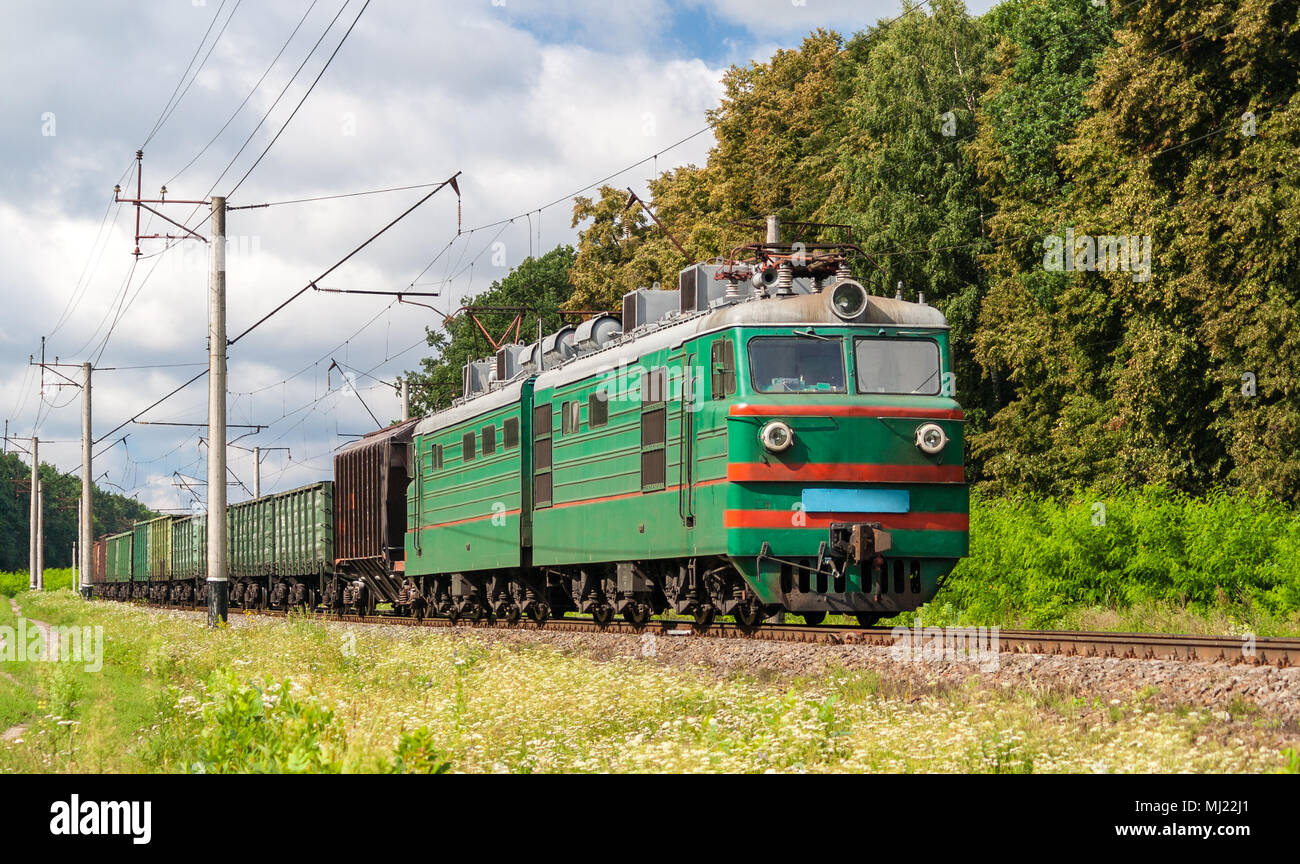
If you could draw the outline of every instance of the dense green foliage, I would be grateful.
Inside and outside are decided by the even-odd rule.
[[[19,571],[0,571],[0,595],[12,596],[29,589],[29,572],[24,569]],[[69,568],[47,568],[44,572],[44,586],[47,591],[69,589],[73,588],[72,579],[73,570]]]
[[[1234,609],[1238,625],[1264,633],[1290,629],[1284,622],[1300,609],[1300,517],[1287,506],[1267,498],[1215,492],[1198,499],[1151,485],[1144,489],[1108,495],[1080,492],[1061,500],[1030,496],[974,499],[971,512],[972,555],[962,561],[922,616],[939,624],[944,617],[985,624],[1059,626],[1079,607],[1114,609],[1169,607],[1185,608],[1193,618]]]
[[[0,571],[28,568],[30,512],[30,467],[18,453],[0,454]],[[43,491],[44,558],[47,567],[71,566],[72,548],[77,538],[77,502],[81,493],[80,478],[58,472],[54,467],[44,463],[40,466]],[[96,487],[92,492],[94,515],[94,537],[129,529],[135,521],[151,518],[157,515],[134,499],[106,492]]]
[[[819,31],[794,48],[724,74],[722,102],[710,115],[717,141],[706,164],[667,171],[649,183],[657,214],[694,258],[710,258],[756,236],[746,225],[769,213],[850,225],[865,253],[854,274],[879,293],[923,291],[951,322],[960,398],[967,410],[970,477],[994,492],[1062,494],[1080,485],[1113,488],[1155,482],[1195,494],[1226,485],[1300,501],[1300,349],[1300,247],[1295,237],[1299,204],[1300,6],[1278,0],[1150,0],[1099,7],[1088,0],[1010,0],[975,18],[956,0],[938,1],[851,37]],[[620,294],[642,285],[672,286],[683,257],[638,209],[624,210],[625,191],[611,186],[575,201],[574,224],[583,227],[570,277],[578,306],[615,309]],[[1150,237],[1150,279],[1126,270],[1049,270],[1045,242],[1070,235]],[[1098,261],[1081,243],[1071,261]],[[1254,376],[1256,393],[1242,389],[1246,372]]]

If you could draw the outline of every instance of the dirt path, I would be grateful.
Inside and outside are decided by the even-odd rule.
[[[20,740],[27,730],[27,724],[18,724],[0,733],[0,742],[8,742]],[[29,619],[30,623],[34,625],[41,631],[43,639],[45,645],[49,646],[49,626],[46,622]],[[21,617],[21,608],[15,598],[10,598],[9,602],[15,617]],[[8,672],[0,672],[2,676],[16,686],[21,687],[25,686]],[[0,646],[2,646],[4,638],[0,633]]]

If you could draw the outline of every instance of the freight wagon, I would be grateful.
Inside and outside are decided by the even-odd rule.
[[[97,575],[92,572],[92,585],[99,581],[105,586],[103,595],[111,599],[124,600],[132,599],[132,585],[134,538],[132,530],[109,536],[104,539],[105,547],[105,572],[102,580],[95,580]]]
[[[334,570],[332,482],[326,481],[236,504],[227,509],[231,603],[236,606],[285,608],[289,606],[316,607]],[[206,603],[207,547],[207,516],[201,514],[181,517],[163,517],[135,524],[132,531],[106,538],[101,595],[116,599],[143,598],[155,603]],[[101,568],[97,560],[93,583]]]

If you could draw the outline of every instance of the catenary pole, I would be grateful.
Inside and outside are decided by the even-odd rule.
[[[224,197],[214,196],[211,200],[211,214],[212,250],[209,307],[209,371],[207,560],[208,624],[215,627],[227,620],[229,587],[227,565],[226,480],[227,469],[226,414],[226,270],[225,265],[226,201]]]
[[[92,400],[91,389],[92,365],[88,362],[83,364],[82,451],[82,477],[81,500],[79,510],[79,528],[80,592],[84,598],[89,599],[91,590],[91,572],[93,565],[93,514],[92,427]]]
[[[31,441],[32,472],[31,476],[29,530],[29,589],[35,591],[38,561],[37,550],[39,526],[38,522],[39,502],[39,439],[34,434]]]
[[[43,485],[40,480],[38,471],[36,480],[37,484],[36,545],[36,561],[35,590],[44,591],[43,577],[44,565],[43,504]]]

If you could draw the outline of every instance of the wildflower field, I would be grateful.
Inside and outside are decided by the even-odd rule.
[[[764,670],[724,675],[703,666],[664,663],[640,654],[638,639],[626,640],[626,652],[603,655],[545,643],[495,641],[490,634],[420,629],[355,627],[306,620],[235,618],[229,628],[208,631],[201,616],[104,603],[85,604],[68,591],[18,595],[23,615],[51,623],[101,625],[104,633],[103,671],[89,673],[76,664],[0,664],[0,722],[8,731],[0,745],[0,771],[149,772],[718,772],[930,772],[1271,771],[1285,766],[1287,756],[1213,732],[1215,720],[1204,710],[1157,711],[1142,704],[1102,705],[1039,688],[1021,693],[991,692],[975,687],[917,693],[873,672],[840,670],[814,677],[778,676]],[[0,601],[0,623],[13,623],[8,601]]]

